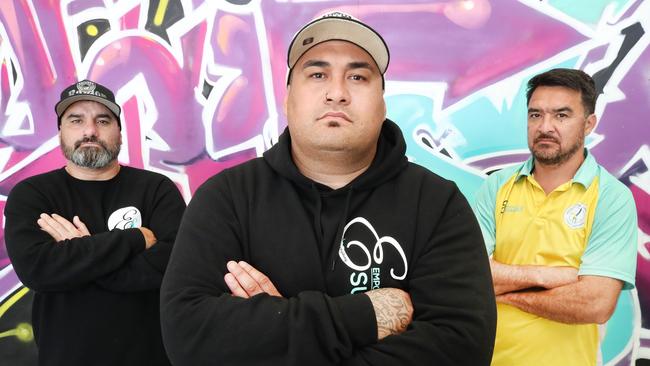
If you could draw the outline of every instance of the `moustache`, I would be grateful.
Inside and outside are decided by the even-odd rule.
[[[534,143],[540,142],[540,140],[550,140],[558,144],[559,144],[559,142],[554,136],[542,133],[534,139]]]
[[[84,143],[96,143],[103,147],[106,150],[106,146],[104,142],[100,140],[95,136],[91,136],[89,137],[85,137],[75,142],[74,147],[76,149],[77,149]]]

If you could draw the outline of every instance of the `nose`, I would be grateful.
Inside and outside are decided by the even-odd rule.
[[[327,89],[325,95],[326,103],[343,104],[348,104],[350,101],[350,96],[348,88],[345,81],[346,81],[344,77],[340,77],[334,78],[333,76],[328,84]]]
[[[94,121],[90,120],[86,120],[84,123],[83,128],[84,137],[97,136],[97,126]]]
[[[549,113],[546,113],[542,118],[539,126],[539,130],[544,133],[548,133],[553,131],[554,129],[554,124],[553,115]]]

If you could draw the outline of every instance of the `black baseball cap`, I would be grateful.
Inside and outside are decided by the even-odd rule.
[[[60,130],[61,118],[67,108],[74,103],[78,101],[94,101],[102,104],[108,108],[115,116],[117,120],[119,128],[121,129],[121,122],[120,118],[121,108],[115,101],[114,93],[106,87],[93,81],[85,79],[69,86],[63,90],[60,96],[60,101],[55,105],[55,109],[58,119],[58,126]]]

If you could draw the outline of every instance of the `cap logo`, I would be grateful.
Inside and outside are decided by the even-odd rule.
[[[92,81],[84,80],[85,81],[78,82],[76,85],[79,92],[91,94],[95,89],[96,88],[96,84]]]
[[[94,95],[106,99],[107,97],[105,94],[96,89],[96,83],[88,80],[77,82],[76,86],[76,90],[72,89],[68,91],[68,96],[81,95],[79,94],[86,95]]]
[[[304,39],[302,43],[303,46],[310,44],[313,42],[313,37],[309,37],[305,39]]]
[[[328,18],[333,17],[349,19],[354,19],[348,14],[347,14],[340,12],[333,12],[326,14],[321,18]]]

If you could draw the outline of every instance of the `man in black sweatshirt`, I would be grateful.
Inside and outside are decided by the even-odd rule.
[[[488,365],[491,360],[496,318],[488,258],[476,219],[456,185],[406,160],[404,139],[396,124],[385,118],[386,108],[383,98],[383,76],[389,61],[389,51],[381,35],[349,15],[333,12],[308,24],[295,35],[288,52],[288,89],[284,105],[289,125],[277,143],[261,157],[215,175],[198,189],[183,219],[160,294],[163,337],[170,360],[176,365]]]
[[[35,292],[33,307],[33,323],[40,365],[134,365],[170,365],[162,343],[159,321],[159,289],[185,205],[179,191],[169,179],[160,174],[119,165],[117,158],[121,144],[120,108],[115,102],[113,93],[106,87],[85,79],[63,90],[55,109],[58,119],[61,148],[67,160],[66,167],[26,179],[15,186],[9,195],[5,209],[6,222],[5,235],[6,247],[14,269],[23,283]]]

